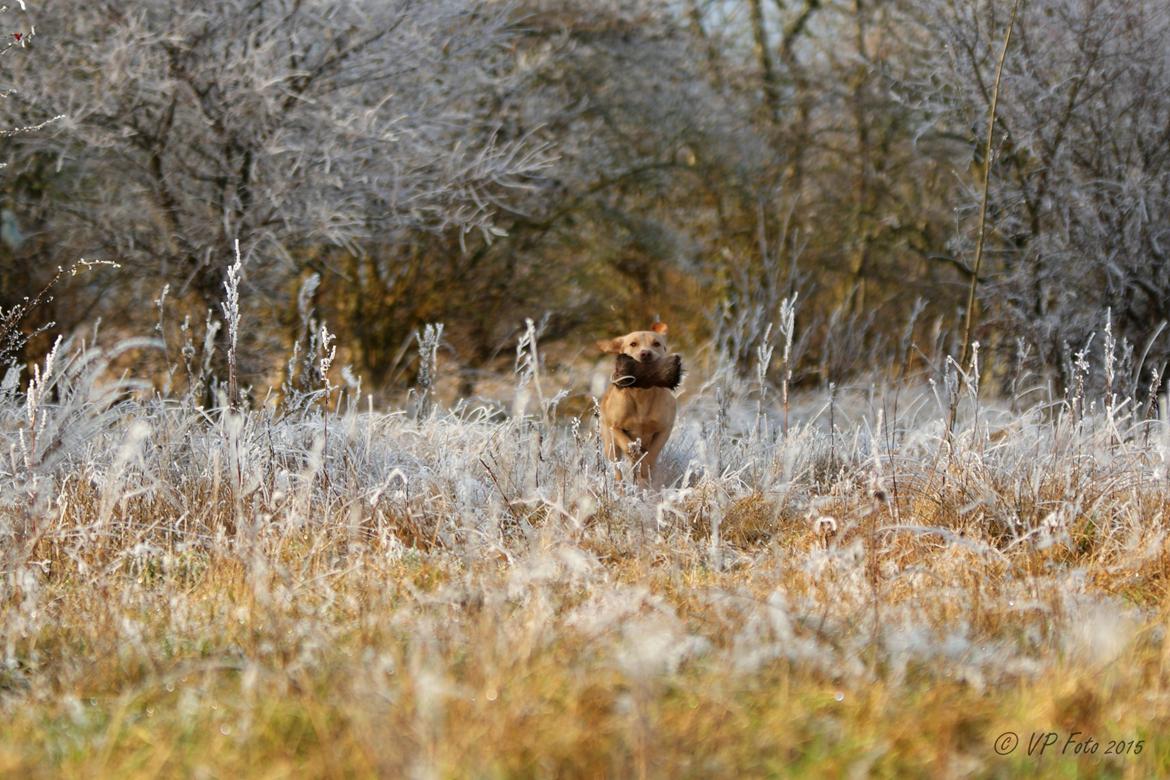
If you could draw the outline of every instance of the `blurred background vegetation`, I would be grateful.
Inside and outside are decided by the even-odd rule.
[[[1161,331],[1170,314],[1170,25],[1163,0],[1032,0],[1023,4],[1005,66],[991,160],[983,152],[992,82],[1011,4],[987,0],[390,0],[339,4],[302,0],[234,0],[187,3],[60,0],[4,17],[16,34],[0,68],[8,89],[0,126],[40,130],[6,134],[0,210],[0,308],[11,313],[81,258],[116,261],[59,277],[47,302],[20,314],[24,361],[44,351],[50,338],[102,321],[106,335],[164,334],[175,347],[203,344],[220,308],[236,238],[243,254],[241,371],[247,384],[279,386],[294,342],[309,350],[322,322],[337,336],[337,367],[350,365],[369,391],[392,392],[415,381],[415,334],[427,323],[444,323],[441,358],[466,395],[491,373],[508,369],[526,316],[542,323],[541,342],[551,363],[577,361],[596,339],[667,320],[678,348],[711,345],[745,370],[788,297],[800,292],[794,382],[808,386],[939,366],[958,346],[971,269],[981,173],[991,164],[987,253],[980,273],[975,336],[993,382],[1023,365],[1063,387],[1075,372],[1076,355],[1105,324],[1122,342],[1121,368],[1134,385],[1158,386],[1170,346]]]

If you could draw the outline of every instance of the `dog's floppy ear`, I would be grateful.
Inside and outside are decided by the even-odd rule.
[[[665,335],[668,331],[668,327],[666,323],[662,322],[657,322],[652,325],[652,330],[657,333]]]
[[[596,341],[596,346],[599,348],[601,352],[609,354],[620,354],[622,351],[620,341],[617,337],[612,339],[604,339]]]

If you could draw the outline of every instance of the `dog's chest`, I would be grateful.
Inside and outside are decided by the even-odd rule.
[[[603,416],[614,426],[631,430],[644,428],[657,429],[665,422],[673,419],[676,402],[672,394],[663,388],[624,388],[610,387],[602,403]]]

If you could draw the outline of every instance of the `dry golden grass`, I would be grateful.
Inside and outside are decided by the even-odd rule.
[[[847,776],[862,777],[1156,777],[1170,773],[1170,691],[1167,686],[1168,489],[1159,457],[1165,431],[1111,448],[1085,430],[1065,454],[1042,447],[1065,433],[1037,424],[998,444],[970,429],[955,440],[954,451],[913,445],[877,458],[797,428],[789,441],[725,437],[718,471],[709,466],[681,475],[695,439],[679,432],[676,486],[643,494],[613,483],[590,432],[487,417],[317,415],[280,419],[260,412],[192,420],[190,411],[148,404],[111,409],[100,404],[69,419],[89,420],[88,432],[61,460],[14,443],[17,467],[0,509],[5,538],[0,685],[0,777],[568,776],[573,777]],[[1075,731],[1100,743],[1094,755],[1060,751]],[[1061,743],[1028,756],[1030,734],[1057,732]],[[1141,740],[1138,754],[1104,755],[1107,742]],[[996,753],[996,739],[1017,733],[1021,744],[1007,756]],[[25,418],[12,414],[3,429],[18,434]]]
[[[1138,589],[1141,600],[1164,605],[1165,555],[1133,574],[1116,574],[1088,559],[1090,609],[1068,604],[1069,579],[1046,572],[1049,557],[1028,549],[1003,561],[917,537],[885,551],[878,581],[858,585],[855,565],[811,572],[806,564],[825,554],[821,540],[804,528],[781,530],[739,548],[750,561],[716,572],[700,545],[546,525],[511,551],[512,560],[403,549],[387,525],[355,545],[346,533],[320,527],[296,536],[225,542],[221,553],[171,547],[139,565],[96,554],[85,574],[54,540],[40,542],[35,558],[51,562],[36,584],[13,589],[5,606],[9,665],[3,680],[6,726],[0,739],[0,771],[6,776],[317,776],[431,774],[441,776],[588,776],[835,775],[853,772],[891,777],[1001,774],[1157,776],[1167,768],[1164,610],[1098,628],[1098,609],[1133,611],[1110,592]],[[992,742],[1002,731],[1079,731],[1097,738],[1145,739],[1138,756],[997,757]],[[872,628],[902,624],[913,610],[929,646],[964,624],[970,653],[1001,648],[986,664],[924,655],[899,658]],[[1100,649],[1090,631],[1123,630]],[[32,598],[39,614],[25,615],[20,603]],[[734,512],[760,511],[757,498]],[[812,654],[793,657],[786,642]]]

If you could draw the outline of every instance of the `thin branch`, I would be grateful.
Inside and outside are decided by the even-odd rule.
[[[964,320],[963,337],[959,363],[960,369],[967,364],[971,348],[971,339],[978,282],[985,248],[986,228],[994,137],[1003,70],[1017,16],[1023,0],[1015,0],[1004,36],[1003,44],[997,64],[988,115],[987,134],[984,147],[984,164],[982,172],[981,197],[976,245]],[[958,393],[951,402],[947,427],[948,435],[952,432],[957,412]]]

